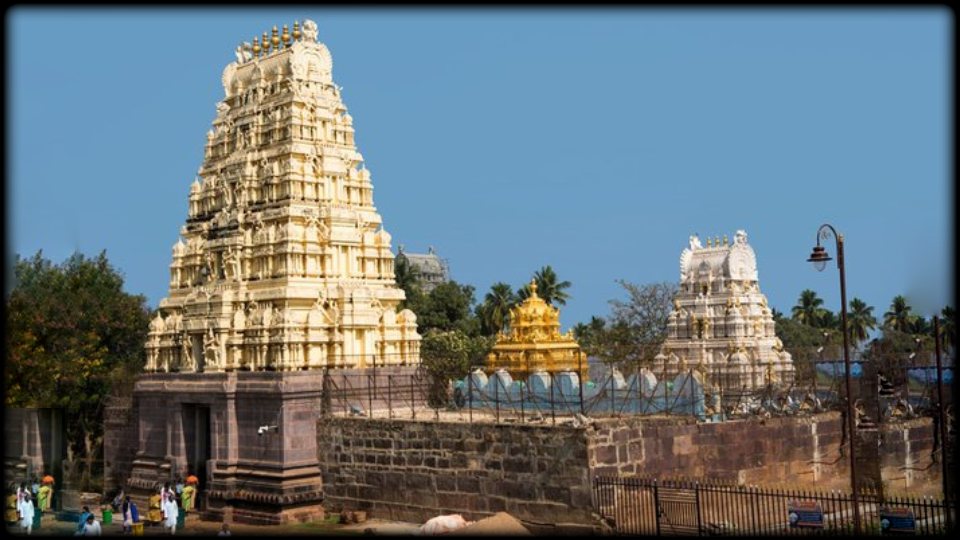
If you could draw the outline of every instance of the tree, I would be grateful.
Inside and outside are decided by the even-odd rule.
[[[414,265],[410,264],[406,256],[395,258],[394,277],[397,286],[404,290],[407,297],[402,307],[408,307],[406,303],[413,296],[420,292],[419,280],[420,276],[419,270]]]
[[[534,274],[533,279],[537,287],[537,295],[547,303],[553,305],[566,305],[566,300],[570,299],[570,295],[564,291],[572,286],[569,281],[565,281],[559,282],[556,273],[549,264]],[[518,297],[519,301],[525,301],[530,295],[529,283],[522,286],[518,291]]]
[[[498,282],[491,286],[491,290],[486,295],[483,302],[477,309],[477,315],[480,319],[481,333],[487,336],[492,336],[504,330],[509,322],[510,310],[517,301],[517,297],[508,283]]]
[[[884,325],[900,332],[910,332],[911,312],[912,308],[907,304],[907,300],[901,295],[897,295],[890,304],[890,310],[884,314]]]
[[[599,358],[606,363],[616,365],[621,371],[632,372],[642,367],[651,365],[665,339],[669,314],[672,310],[671,301],[678,292],[677,284],[667,282],[638,285],[620,279],[618,283],[626,290],[628,297],[626,301],[611,300],[611,313],[608,326],[596,343],[591,344]]]
[[[868,305],[860,299],[855,297],[849,303],[848,323],[849,335],[854,347],[857,348],[868,339],[870,331],[875,330],[877,326],[877,320],[872,314],[874,307]]]
[[[940,333],[941,344],[944,350],[948,350],[953,347],[955,341],[954,308],[950,306],[946,306],[941,310]]]
[[[802,291],[797,304],[792,309],[792,318],[797,321],[812,327],[817,327],[820,320],[821,319],[823,300],[817,296],[816,292],[809,289]]]
[[[921,315],[912,316],[908,324],[909,329],[909,333],[918,336],[923,336],[932,335],[932,319],[927,319]]]
[[[410,309],[417,315],[418,331],[421,335],[432,329],[436,329],[444,331],[459,330],[470,336],[477,336],[480,332],[480,321],[474,314],[474,288],[469,285],[462,285],[454,281],[441,283],[428,294],[424,294],[416,288],[411,289],[410,296],[407,300],[406,307]]]
[[[105,252],[92,259],[77,253],[58,265],[53,264],[39,253],[27,260],[17,255],[14,265],[14,286],[7,300],[6,407],[55,407],[63,410],[68,442],[68,457],[80,466],[81,490],[94,488],[94,476],[100,469],[103,438],[103,407],[117,380],[130,380],[129,374],[139,372],[145,361],[144,344],[146,340],[151,311],[142,295],[131,295],[123,291],[123,277],[108,261]]]
[[[841,317],[831,311],[826,309],[822,309],[819,314],[819,318],[815,327],[829,331],[839,331],[842,325],[842,321]]]
[[[493,339],[481,336],[470,336],[459,330],[444,331],[432,328],[423,335],[420,348],[422,364],[431,377],[431,385],[428,398],[431,406],[439,407],[448,401],[447,388],[450,381],[461,379],[467,375],[471,366],[483,364],[485,357],[493,345]]]
[[[600,317],[593,316],[588,324],[578,323],[572,327],[573,334],[580,347],[589,356],[599,356],[602,351],[602,344],[607,331],[606,320]]]

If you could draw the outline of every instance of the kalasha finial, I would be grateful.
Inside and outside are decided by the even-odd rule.
[[[259,38],[254,36],[253,41],[253,45],[252,49],[254,56],[255,57],[259,57],[261,50],[262,50],[259,43]]]
[[[293,27],[293,31],[292,36],[294,40],[295,41],[299,41],[301,37],[301,33],[299,29],[299,21],[295,21]]]
[[[537,286],[535,280],[532,279],[530,283],[530,288],[531,298],[533,298],[537,297],[536,290],[537,292]]]
[[[272,34],[271,41],[274,51],[279,50],[280,39],[278,35],[278,30],[277,26],[273,26],[272,30]]]
[[[289,47],[290,45],[291,37],[289,33],[287,25],[283,25],[281,38],[283,42],[285,47]]]
[[[725,235],[723,237],[723,245],[725,246],[729,245],[728,242],[728,237],[729,236]]]
[[[269,39],[267,32],[262,32],[262,43],[264,54],[265,55],[269,54],[271,47]]]

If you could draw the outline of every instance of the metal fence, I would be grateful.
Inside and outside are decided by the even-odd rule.
[[[779,416],[811,413],[841,409],[841,391],[845,374],[843,362],[838,360],[820,360],[813,362],[797,362],[796,376],[786,384],[772,382],[751,389],[723,387],[723,376],[705,370],[689,369],[671,378],[646,379],[640,374],[624,375],[608,368],[592,369],[594,379],[581,384],[576,371],[541,372],[524,380],[513,380],[508,374],[495,372],[489,376],[477,366],[462,381],[435,380],[423,366],[402,368],[382,364],[373,360],[370,369],[329,369],[325,377],[325,413],[374,417],[422,419],[426,418],[490,422],[523,422],[576,423],[578,415],[590,417],[667,414],[694,416],[704,421],[717,421],[750,416]],[[895,412],[908,416],[934,413],[936,371],[931,375],[929,366],[910,367],[912,383],[896,388],[906,410]],[[767,370],[759,365],[750,376],[763,377]],[[952,394],[945,394],[945,406],[951,406]],[[894,410],[880,410],[880,419]],[[946,368],[944,374],[952,374],[952,368]]]
[[[640,478],[598,477],[594,481],[594,505],[599,515],[617,534],[670,536],[735,535],[773,536],[818,534],[839,535],[854,535],[854,500],[850,493],[771,488],[739,485],[717,481],[663,480]],[[879,494],[867,491],[858,494],[862,534],[948,534],[955,522],[955,507],[948,514],[946,501],[929,497],[888,496],[881,500]]]

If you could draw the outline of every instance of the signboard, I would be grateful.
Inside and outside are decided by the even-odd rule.
[[[888,535],[916,535],[916,522],[914,513],[910,508],[902,507],[882,507],[880,510],[881,534]]]
[[[819,502],[813,501],[790,501],[788,504],[788,512],[790,528],[800,528],[823,529],[825,524],[823,510]]]

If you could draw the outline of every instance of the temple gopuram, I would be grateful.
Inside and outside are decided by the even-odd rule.
[[[419,363],[419,339],[415,315],[408,310],[395,312],[405,293],[394,283],[392,242],[373,203],[371,175],[355,145],[352,120],[331,77],[332,59],[326,46],[317,42],[316,24],[307,20],[303,27],[255,40],[251,48],[238,47],[237,61],[226,66],[222,78],[225,95],[206,138],[205,159],[189,191],[189,213],[173,251],[169,297],[162,300],[149,334],[147,371],[211,372],[241,370],[294,370],[333,367],[368,367],[377,355],[378,365],[407,365]]]
[[[498,333],[495,345],[487,357],[486,368],[492,371],[504,369],[515,379],[524,379],[536,372],[550,372],[571,371],[578,372],[582,382],[587,380],[587,358],[574,339],[571,331],[565,334],[560,334],[559,309],[547,303],[536,294],[537,287],[535,282],[531,280],[529,297],[511,310],[509,328],[506,333]]]
[[[313,20],[255,37],[235,49],[236,59],[222,71],[223,96],[205,141],[204,160],[190,188],[188,217],[173,248],[169,291],[148,331],[146,373],[137,380],[134,393],[139,440],[126,490],[146,511],[147,500],[164,483],[193,474],[199,478],[199,507],[204,519],[269,524],[310,521],[323,518],[322,476],[317,455],[317,423],[327,371],[379,376],[412,374],[419,364],[419,337],[414,312],[396,309],[406,295],[395,283],[391,240],[373,203],[371,175],[355,145],[353,121],[332,78],[332,60]]]
[[[725,235],[721,244],[719,237],[704,247],[697,236],[692,236],[680,259],[680,291],[674,301],[674,308],[669,317],[666,340],[655,360],[653,371],[658,379],[666,380],[690,369],[700,372],[705,382],[729,391],[752,390],[775,384],[789,385],[793,381],[794,369],[791,357],[775,334],[775,324],[766,297],[760,292],[755,252],[747,241],[746,231],[738,230],[731,244]]]

